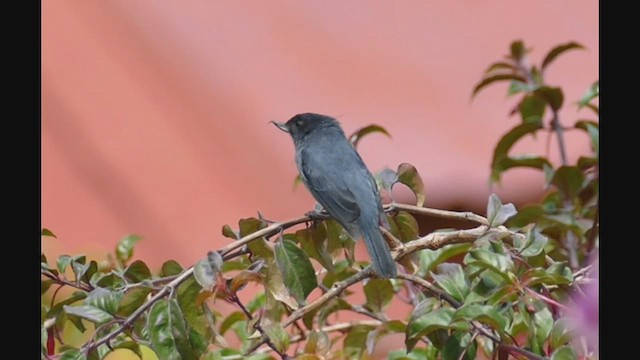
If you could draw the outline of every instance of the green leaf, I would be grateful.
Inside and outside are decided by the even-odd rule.
[[[539,84],[534,84],[517,81],[513,80],[509,85],[507,93],[508,96],[512,96],[516,94],[524,92],[525,93],[530,93],[532,92],[540,86]]]
[[[531,77],[532,79],[534,84],[536,84],[535,90],[536,89],[544,83],[542,73],[538,70],[536,66],[535,65],[531,67]]]
[[[406,338],[405,343],[409,340],[418,339],[429,334],[434,331],[441,329],[447,330],[448,329],[454,314],[455,310],[448,307],[440,307],[420,316],[413,316],[417,312],[417,308],[411,316],[406,329]]]
[[[405,211],[400,211],[392,217],[397,226],[400,240],[406,242],[417,239],[419,236],[419,226],[417,221],[414,216],[409,213]]]
[[[556,170],[550,183],[556,186],[565,199],[574,199],[583,187],[584,181],[584,174],[580,169],[574,166],[562,166]]]
[[[188,332],[187,327],[178,304],[176,300],[171,300],[159,299],[152,307],[149,313],[148,320],[148,326],[151,343],[151,347],[160,359],[175,360],[196,360],[197,357],[187,336]]]
[[[469,291],[469,283],[460,264],[454,263],[445,263],[438,265],[439,274],[430,274],[433,278],[444,291],[460,302],[463,302]]]
[[[555,47],[547,53],[542,62],[541,69],[543,70],[555,59],[561,54],[569,50],[578,49],[585,49],[582,45],[576,42],[568,42],[570,43],[563,44]]]
[[[116,314],[120,302],[123,297],[123,293],[120,291],[115,291],[99,287],[89,293],[85,300],[85,304],[93,306],[98,308],[112,315]]]
[[[247,303],[246,307],[248,311],[252,313],[257,311],[260,309],[264,308],[266,305],[266,295],[264,292],[258,294],[252,299]]]
[[[366,342],[367,354],[373,354],[375,346],[379,339],[386,335],[390,333],[404,333],[406,330],[406,325],[402,321],[398,320],[391,321],[386,321],[379,326],[368,333]]]
[[[323,222],[326,228],[327,246],[327,250],[332,257],[336,257],[342,252],[344,239],[348,237],[344,229],[334,220],[327,220]]]
[[[580,170],[584,171],[591,168],[596,166],[599,164],[599,160],[597,158],[591,157],[584,157],[582,156],[578,158],[577,166]]]
[[[114,317],[107,312],[101,309],[94,306],[88,305],[72,306],[64,305],[63,308],[66,313],[70,315],[74,315],[92,322],[100,324],[111,320]]]
[[[115,341],[115,342],[111,344],[111,348],[113,348],[113,350],[120,349],[126,349],[131,351],[137,355],[141,360],[144,359],[143,355],[142,350],[139,343],[135,341],[129,340],[123,340],[119,341]]]
[[[513,42],[512,42],[510,46],[510,58],[517,62],[519,62],[529,51],[526,49],[524,44],[522,40],[517,40]]]
[[[82,352],[77,349],[72,348],[64,351],[59,358],[59,360],[86,360],[87,358],[84,352]]]
[[[151,273],[149,269],[145,263],[141,260],[137,260],[130,264],[124,272],[123,276],[130,282],[135,283],[141,282],[151,278]]]
[[[329,352],[331,347],[331,343],[329,337],[326,332],[322,331],[312,330],[308,333],[304,349],[304,353],[309,354],[314,354],[325,355]]]
[[[60,273],[60,274],[64,274],[66,270],[66,269],[70,264],[72,260],[71,256],[67,255],[61,255],[57,260],[57,268]]]
[[[488,74],[495,71],[502,70],[510,70],[515,73],[517,71],[517,67],[514,64],[506,62],[496,62],[492,64],[485,70],[485,74]]]
[[[390,351],[388,354],[387,360],[436,360],[436,356],[439,351],[434,346],[430,346],[429,350],[421,348],[416,348],[408,352],[407,353],[407,349],[398,350]]]
[[[84,283],[89,283],[94,274],[96,274],[98,267],[97,262],[93,260],[92,259],[89,263],[84,265],[82,270],[81,281],[86,282]]]
[[[599,81],[595,81],[586,92],[578,103],[579,107],[579,109],[589,105],[592,100],[599,96]],[[597,115],[598,111],[596,111]]]
[[[472,98],[481,90],[487,86],[495,82],[502,81],[510,80],[519,82],[526,83],[526,79],[520,75],[514,74],[499,74],[495,75],[487,76],[480,81],[474,88],[472,94]]]
[[[377,185],[379,189],[383,189],[390,193],[393,186],[398,180],[398,176],[396,172],[388,168],[385,168],[375,174],[374,178],[375,178]]]
[[[391,301],[394,295],[393,287],[390,280],[386,279],[369,279],[364,286],[364,291],[366,298],[365,306],[375,313],[381,313]]]
[[[312,258],[316,260],[326,269],[330,271],[334,270],[332,258],[326,248],[326,227],[320,225],[313,229],[303,229],[296,232],[295,237],[301,245],[303,250]]]
[[[275,244],[275,258],[283,277],[284,283],[290,293],[301,305],[305,303],[306,298],[317,286],[317,279],[311,263],[306,253],[297,247],[296,244],[289,240],[283,239]]]
[[[91,280],[91,284],[95,287],[115,288],[120,287],[125,285],[124,281],[121,276],[117,274],[112,271],[106,274],[102,274],[95,277]]]
[[[172,276],[180,274],[184,270],[182,266],[176,261],[174,260],[169,260],[165,262],[164,262],[161,268],[160,276],[165,277]]]
[[[515,206],[511,203],[503,204],[499,198],[496,194],[491,194],[487,206],[487,219],[491,227],[495,227],[499,226],[503,224],[510,218],[517,214]]]
[[[527,94],[522,100],[519,104],[518,109],[523,123],[529,123],[542,124],[543,117],[545,112],[546,105],[545,101],[535,94]]]
[[[341,310],[351,310],[352,306],[343,299],[341,298],[334,298],[328,302],[323,308],[319,309],[318,314],[318,318],[317,322],[319,326],[324,326],[329,316]],[[306,325],[311,325],[311,321],[307,321]]]
[[[507,221],[506,226],[509,227],[521,228],[527,225],[532,223],[536,223],[545,215],[545,211],[543,207],[539,205],[533,205],[522,208],[518,212],[518,213]]]
[[[130,315],[141,306],[144,304],[148,295],[152,289],[145,287],[136,287],[129,290],[123,295],[121,300],[118,305],[117,312],[118,316],[126,317]]]
[[[546,270],[546,274],[556,282],[556,284],[567,284],[572,283],[574,279],[573,274],[566,262],[556,262],[549,266]]]
[[[522,123],[513,128],[504,135],[502,137],[499,141],[494,150],[492,165],[492,181],[498,182],[500,173],[504,170],[498,167],[503,159],[508,158],[508,153],[514,144],[523,137],[528,134],[534,134],[543,127],[538,123]]]
[[[496,161],[493,165],[491,177],[491,181],[496,183],[500,181],[501,175],[504,172],[509,169],[519,167],[524,167],[543,170],[546,166],[550,167],[551,165],[547,158],[534,155],[516,155],[518,156],[504,157]]]
[[[124,267],[133,254],[133,249],[136,243],[142,239],[142,237],[134,234],[130,234],[121,239],[117,245],[115,251],[116,256],[119,266]]]
[[[205,305],[199,304],[197,299],[202,289],[195,279],[191,278],[183,283],[178,289],[177,300],[183,318],[186,322],[189,328],[196,331],[198,335],[204,337],[203,341],[209,342],[212,337],[212,333],[203,308]],[[194,339],[193,336],[190,336],[192,343]]]
[[[265,237],[261,237],[246,244],[247,247],[252,254],[254,256],[258,258],[267,259],[273,258],[273,251],[270,246],[266,242],[264,238]],[[258,219],[251,217],[253,218],[245,218],[239,220],[240,236],[244,237],[258,231],[266,226],[264,222]]]
[[[592,148],[597,157],[599,153],[599,124],[595,122],[586,120],[583,120],[576,122],[575,127],[576,128],[584,130],[589,134]]]
[[[358,142],[365,136],[369,134],[378,132],[383,134],[390,138],[392,137],[390,135],[384,127],[377,125],[369,125],[359,129],[354,132],[349,138],[351,144],[355,147],[357,147]]]
[[[87,294],[85,292],[77,291],[72,294],[72,295],[65,299],[57,303],[53,306],[51,308],[46,315],[46,319],[53,319],[57,318],[61,315],[63,315],[63,307],[74,303],[78,301],[86,298]]]
[[[236,240],[240,238],[240,237],[239,233],[233,230],[229,225],[225,224],[222,228],[222,235],[228,238],[230,238]]]
[[[483,249],[474,249],[465,256],[464,263],[468,265],[478,266],[478,267],[491,270],[502,277],[511,284],[512,280],[508,275],[508,272],[512,271],[513,266],[513,262],[510,256],[499,254]]]
[[[476,359],[476,355],[477,347],[476,343],[469,344],[471,337],[469,334],[455,333],[450,336],[447,339],[442,350],[442,360],[469,360]],[[464,356],[460,356],[464,353]]]
[[[51,285],[55,283],[55,280],[51,279],[46,279],[48,280],[41,280],[41,295],[43,295],[49,289]]]
[[[267,293],[267,301],[271,297],[279,302],[280,302],[293,309],[296,309],[300,306],[296,299],[292,296],[283,279],[283,275],[274,257],[266,262],[265,271],[264,269],[265,277],[264,282]],[[275,305],[270,307],[275,309]]]
[[[542,253],[545,247],[548,242],[548,238],[542,234],[538,231],[531,230],[527,235],[528,239],[526,245],[521,249],[519,249],[521,256],[526,257],[531,257],[536,256]]]
[[[426,198],[425,194],[424,183],[416,169],[413,165],[406,163],[401,163],[398,167],[397,171],[398,177],[398,182],[402,183],[409,187],[415,195],[417,200],[416,206],[422,207]]]
[[[42,228],[41,232],[41,236],[47,236],[57,238],[57,236],[50,230],[46,228]]]
[[[535,332],[535,336],[539,346],[542,348],[548,338],[554,323],[554,319],[551,313],[547,307],[545,307],[541,310],[536,312],[533,316],[533,321],[536,327]]]
[[[284,329],[281,323],[274,323],[266,324],[262,326],[265,333],[270,340],[281,353],[285,353],[288,349],[289,345],[289,335]]]
[[[243,289],[249,282],[262,283],[263,281],[262,277],[259,272],[248,270],[243,270],[232,278],[230,283],[228,287],[230,293],[235,295],[239,291]]]
[[[425,249],[420,251],[419,254],[420,262],[419,271],[417,275],[422,277],[430,272],[436,266],[455,256],[465,253],[471,248],[472,244],[467,243],[465,244],[454,244],[448,245],[436,250]]]
[[[66,319],[70,321],[72,324],[80,333],[84,333],[86,330],[86,328],[83,323],[81,318],[75,315],[71,314],[66,314]],[[56,321],[56,325],[58,329],[63,329],[59,326],[61,322],[58,322],[58,318]]]
[[[239,311],[235,311],[228,315],[223,321],[220,326],[219,331],[220,334],[223,335],[227,332],[226,331],[230,329],[236,322],[245,320],[247,319],[245,314],[244,313]]]
[[[206,259],[203,259],[197,262],[194,266],[194,276],[197,282],[205,289],[212,291],[218,280],[218,274],[220,273],[223,262],[223,260],[219,253],[215,251],[209,251]]]
[[[569,343],[573,337],[572,331],[574,326],[572,325],[570,320],[566,318],[561,318],[554,323],[549,336],[549,344],[552,349],[557,349],[564,345]]]
[[[546,102],[554,111],[558,111],[562,106],[564,98],[561,88],[557,87],[541,86],[533,92]]]
[[[563,346],[554,351],[550,359],[551,360],[577,360],[578,358],[577,354],[573,348],[569,346]]]
[[[495,307],[490,305],[472,304],[468,304],[458,308],[453,316],[453,320],[463,319],[469,321],[477,320],[488,325],[492,328],[499,331],[504,331],[508,325],[508,319],[497,311]]]
[[[372,327],[359,325],[351,328],[344,340],[343,344],[344,354],[347,359],[360,359],[366,347],[366,343],[368,334],[372,329]]]
[[[79,282],[87,268],[85,265],[86,263],[86,256],[84,255],[78,255],[71,258],[71,262],[70,264],[72,269],[75,276],[76,282]]]

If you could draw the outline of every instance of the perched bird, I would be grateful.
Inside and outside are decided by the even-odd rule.
[[[349,234],[356,240],[363,237],[375,271],[380,277],[393,278],[397,276],[396,265],[379,228],[380,223],[387,225],[375,180],[358,153],[348,140],[338,122],[333,117],[311,113],[297,114],[285,123],[271,122],[280,129],[290,134],[294,142],[296,162],[302,181],[319,204],[326,210],[328,214],[344,227]]]

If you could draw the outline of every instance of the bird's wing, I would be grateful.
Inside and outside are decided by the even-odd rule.
[[[305,161],[301,165],[301,176],[303,180],[307,185],[314,198],[320,203],[331,216],[343,222],[352,222],[356,220],[360,214],[360,209],[356,201],[354,194],[349,190],[348,181],[349,174],[339,173],[333,164],[328,164],[319,157],[314,154],[304,157]]]

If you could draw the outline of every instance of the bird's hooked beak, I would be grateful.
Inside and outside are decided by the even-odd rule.
[[[291,133],[290,132],[286,124],[285,123],[281,123],[273,121],[270,122],[275,125],[278,128],[283,131],[287,133]]]

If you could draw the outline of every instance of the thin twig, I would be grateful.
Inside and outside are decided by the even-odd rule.
[[[369,326],[376,327],[380,326],[383,322],[376,320],[358,320],[360,321],[355,321],[335,324],[322,327],[317,331],[326,332],[344,332],[358,326]],[[304,335],[297,335],[290,338],[291,343],[305,340],[307,338],[310,331],[306,331]]]
[[[528,293],[551,305],[555,307],[557,307],[561,308],[566,311],[566,310],[570,309],[566,306],[554,300],[549,297],[542,294],[540,294],[529,288],[524,288]]]
[[[476,338],[479,334],[479,331],[474,331],[472,336],[465,348],[458,358],[458,360],[463,360],[470,347],[474,342]]]
[[[262,336],[266,344],[283,359],[291,359],[286,353],[281,352],[268,336],[258,321],[255,323],[254,327]],[[253,321],[253,315],[246,308],[242,303],[237,296],[233,296],[229,299],[238,306],[247,317],[249,321]]]
[[[53,280],[58,284],[62,286],[69,286],[86,292],[90,292],[94,289],[92,286],[83,282],[71,282],[65,279],[55,275],[48,271],[41,269],[41,275],[49,278]]]
[[[398,278],[406,280],[421,286],[422,287],[433,296],[444,300],[456,308],[460,307],[461,303],[455,299],[450,295],[434,286],[433,284],[426,280],[417,276],[403,273],[399,273]]]
[[[387,243],[389,244],[389,248],[392,249],[392,250],[402,246],[404,244],[388,230],[385,228],[381,226],[380,229],[383,234],[388,239]]]

